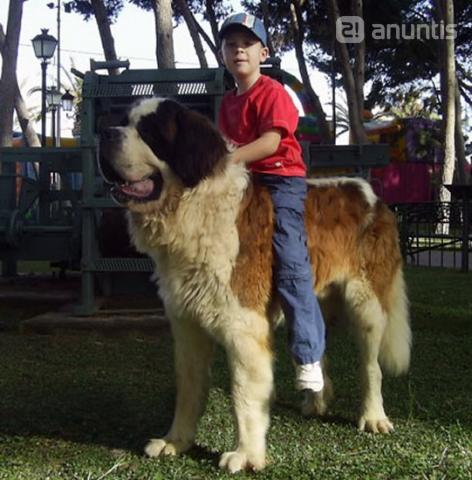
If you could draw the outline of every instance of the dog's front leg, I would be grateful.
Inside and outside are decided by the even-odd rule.
[[[243,329],[233,331],[225,343],[232,375],[232,391],[238,435],[238,442],[235,450],[223,454],[218,465],[232,473],[245,469],[259,470],[265,467],[266,435],[269,425],[269,406],[273,385],[272,356],[268,333],[257,333]]]
[[[193,445],[198,421],[204,410],[208,394],[210,366],[214,348],[213,342],[206,332],[197,324],[188,320],[175,319],[172,323],[175,347],[176,386],[177,390],[175,414],[171,428],[165,437],[160,439],[151,439],[145,449],[146,454],[153,457],[178,454],[187,450]]]

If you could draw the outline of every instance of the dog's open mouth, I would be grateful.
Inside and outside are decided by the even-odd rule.
[[[162,176],[158,171],[157,173],[150,177],[134,182],[114,182],[111,188],[111,194],[116,201],[120,203],[127,203],[131,201],[142,203],[158,199],[161,193],[163,181]]]
[[[163,186],[163,177],[157,168],[153,174],[136,181],[130,181],[125,178],[114,168],[112,159],[116,152],[116,146],[107,143],[101,140],[97,152],[97,163],[99,172],[104,180],[108,184],[112,198],[118,203],[125,206],[131,202],[136,203],[143,203],[153,201],[159,199]]]

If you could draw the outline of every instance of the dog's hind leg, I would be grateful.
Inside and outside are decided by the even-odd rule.
[[[324,383],[323,389],[319,392],[308,390],[303,391],[301,405],[301,414],[306,417],[317,416],[321,417],[327,414],[330,405],[334,397],[334,390],[333,383],[329,375],[329,362],[325,351],[321,361]],[[318,298],[325,323],[327,327],[334,323],[345,316],[343,296],[343,291],[338,285],[331,285],[323,291],[321,295],[317,292]]]
[[[324,387],[320,392],[315,392],[311,390],[304,390],[301,405],[301,411],[302,415],[307,417],[316,416],[323,416],[327,414],[329,406],[334,396],[334,391],[332,382],[327,373],[327,362],[325,354],[321,360],[323,373]]]
[[[366,281],[352,280],[346,286],[346,298],[350,315],[353,322],[360,352],[361,400],[361,410],[358,425],[360,430],[364,430],[376,433],[387,433],[393,430],[393,426],[384,411],[382,393],[382,373],[379,363],[379,354],[383,336],[387,322],[387,317],[377,297]]]
[[[234,329],[226,334],[224,344],[227,352],[232,375],[232,392],[234,409],[237,425],[238,436],[236,450],[224,453],[221,457],[219,466],[233,473],[245,469],[261,470],[265,465],[266,435],[269,425],[269,408],[273,385],[272,354],[270,345],[268,327],[263,329],[268,331],[262,333],[255,324],[254,328]],[[266,322],[258,318],[255,323]]]
[[[165,437],[160,439],[151,439],[145,449],[146,454],[152,457],[167,455],[175,455],[187,450],[193,445],[198,421],[204,410],[208,394],[210,366],[213,355],[214,345],[212,340],[206,332],[196,323],[186,320],[179,319],[172,322],[172,327],[175,345],[175,356],[176,384],[177,392],[175,413],[171,428]]]

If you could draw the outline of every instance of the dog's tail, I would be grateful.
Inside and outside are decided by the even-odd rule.
[[[409,305],[407,295],[406,288],[401,265],[394,275],[389,294],[389,305],[387,313],[387,325],[383,334],[381,346],[379,354],[379,361],[384,370],[394,375],[399,375],[406,372],[409,368],[412,337],[411,333],[409,313]]]

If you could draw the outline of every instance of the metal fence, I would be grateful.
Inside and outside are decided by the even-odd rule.
[[[406,263],[410,265],[458,269],[467,272],[472,264],[472,256],[471,219],[469,204],[464,201],[454,201],[452,202],[431,202],[408,204],[400,204],[391,206],[397,217],[399,224],[401,247]]]

